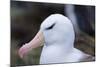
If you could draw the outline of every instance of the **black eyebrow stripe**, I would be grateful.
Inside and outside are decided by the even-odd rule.
[[[57,23],[55,23],[50,26],[51,27],[46,28],[46,30],[52,29],[55,25]]]

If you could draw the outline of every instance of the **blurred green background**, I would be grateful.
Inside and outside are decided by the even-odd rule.
[[[29,65],[38,65],[39,63],[40,54],[42,49],[42,47],[37,48],[32,50],[29,54],[22,59],[18,56],[18,49],[24,44],[30,41],[35,35],[38,32],[40,25],[44,19],[48,16],[52,14],[59,13],[64,15],[68,17],[70,17],[67,14],[66,7],[66,6],[73,6],[74,11],[76,19],[78,20],[76,24],[79,26],[77,28],[75,24],[74,26],[76,34],[75,41],[75,47],[82,51],[84,51],[84,52],[93,56],[95,56],[95,6],[83,5],[73,5],[69,4],[65,5],[66,4],[47,3],[32,2],[16,1],[11,1],[11,11],[10,9],[11,13],[11,65],[12,67],[16,66]],[[67,7],[67,8],[71,8],[69,7]],[[79,31],[76,31],[77,30]]]

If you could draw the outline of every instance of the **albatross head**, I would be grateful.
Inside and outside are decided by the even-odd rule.
[[[40,44],[44,44],[44,46],[48,46],[49,47],[51,45],[53,45],[52,49],[47,49],[50,50],[55,49],[55,47],[59,50],[57,47],[60,47],[61,52],[62,50],[61,54],[63,52],[63,48],[61,50],[61,47],[65,47],[64,48],[65,52],[69,50],[74,47],[73,42],[74,44],[74,35],[75,37],[73,26],[70,20],[66,17],[60,14],[53,14],[51,15],[45,19],[42,23],[40,27],[40,29],[36,36],[28,43],[22,46],[19,50],[19,54],[21,58],[26,54],[33,48],[37,48],[38,47],[42,45]]]
[[[40,30],[42,33],[43,31],[43,35],[45,42],[44,40],[46,46],[47,45],[55,45],[53,44],[58,45],[66,45],[66,47],[69,47],[67,48],[72,47],[73,47],[74,39],[74,35],[75,37],[73,26],[70,20],[66,17],[60,14],[53,14],[51,15],[45,19],[41,25]]]

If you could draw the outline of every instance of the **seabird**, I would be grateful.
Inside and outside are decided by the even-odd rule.
[[[38,33],[36,35],[30,42],[25,44],[20,48],[18,52],[20,57],[22,58],[26,55],[27,55],[28,52],[35,48],[40,47],[38,46],[43,46],[42,51],[40,58],[40,64],[46,64],[61,63],[76,62],[85,61],[84,59],[88,58],[91,55],[86,54],[83,52],[79,50],[74,47],[75,34],[72,23],[71,22],[67,17],[62,15],[63,14],[52,14],[43,21],[40,27],[40,29]]]

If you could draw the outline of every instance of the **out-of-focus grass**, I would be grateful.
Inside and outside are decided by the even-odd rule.
[[[76,35],[75,42],[75,48],[76,48],[84,52],[93,56],[95,56],[95,38],[90,36],[87,34],[83,32],[79,32],[81,33],[78,35]]]

